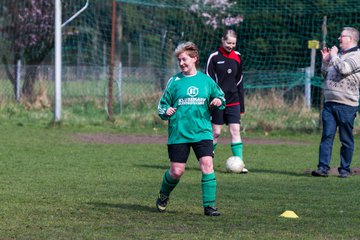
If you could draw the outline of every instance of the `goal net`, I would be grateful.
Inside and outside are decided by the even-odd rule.
[[[236,48],[242,55],[245,88],[249,93],[269,90],[282,91],[289,101],[303,95],[307,69],[311,61],[311,51],[308,47],[309,40],[315,40],[328,46],[336,45],[338,36],[345,25],[360,28],[359,5],[355,0],[329,1],[246,0],[242,1],[216,0],[115,0],[90,0],[86,10],[62,29],[63,39],[62,45],[63,67],[63,91],[64,107],[75,99],[94,98],[101,102],[113,97],[115,109],[141,109],[145,107],[153,107],[170,76],[179,70],[173,52],[177,44],[184,41],[192,41],[198,45],[200,52],[200,63],[199,70],[204,70],[207,58],[220,44],[221,35],[224,29],[229,28],[234,29],[238,35],[238,43]],[[32,80],[35,84],[41,80],[45,83],[49,96],[53,93],[53,66],[54,61],[53,38],[53,1],[42,0],[32,1],[21,1],[3,0],[0,4],[0,45],[2,64],[0,65],[1,97],[15,94],[17,63],[21,59],[21,86],[24,95]],[[315,74],[311,79],[313,106],[317,106],[321,99],[320,52],[316,49]],[[85,4],[86,0],[63,0],[63,21],[69,18]],[[29,77],[31,67],[36,69],[36,78]],[[109,97],[109,88],[113,84],[113,95]]]

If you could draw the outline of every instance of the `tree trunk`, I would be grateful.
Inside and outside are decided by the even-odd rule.
[[[14,60],[14,64],[9,66],[7,58],[4,56],[2,56],[2,61],[4,65],[7,76],[11,83],[13,87],[13,92],[15,97],[16,97],[17,85],[17,80],[16,82],[17,76],[17,65],[16,61],[18,60]]]
[[[24,77],[24,83],[22,88],[22,92],[24,100],[28,101],[28,102],[32,103],[34,102],[36,97],[34,93],[35,91],[34,87],[38,71],[38,65],[28,65],[24,68],[26,69],[26,73]]]

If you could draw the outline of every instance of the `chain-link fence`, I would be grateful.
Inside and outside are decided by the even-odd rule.
[[[163,74],[161,69],[145,68],[130,68],[119,65],[114,68],[112,86],[112,90],[115,112],[121,113],[122,110],[137,110],[148,107],[154,107],[154,103],[158,100],[161,93],[161,82],[167,82],[166,78],[170,78],[170,74],[174,74],[176,70],[164,73]],[[107,108],[107,103],[109,96],[109,67],[79,66],[64,66],[62,69],[62,99],[64,107],[83,101],[91,101],[103,103],[104,108]],[[35,99],[41,97],[46,97],[49,103],[48,107],[52,106],[55,93],[54,74],[54,66],[48,65],[34,66],[8,65],[0,65],[0,101],[21,101],[23,95],[24,77],[27,71],[36,71],[37,75],[34,85],[34,93]],[[156,75],[160,75],[164,77],[161,81],[157,79]],[[15,81],[11,80],[16,76]],[[10,75],[15,72],[18,74]]]

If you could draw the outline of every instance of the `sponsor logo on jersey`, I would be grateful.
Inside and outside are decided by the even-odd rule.
[[[183,105],[204,105],[204,104],[206,100],[206,98],[180,98],[178,102],[178,106]]]
[[[217,64],[224,64],[226,62],[224,61],[218,61]]]
[[[179,99],[178,103],[179,107],[181,105],[202,105],[205,103],[206,99],[207,98],[196,98],[196,97],[199,93],[199,89],[196,87],[192,86],[187,89],[187,95],[191,97],[189,98],[183,98]]]
[[[198,95],[199,91],[199,89],[197,87],[191,86],[187,89],[187,95],[189,95],[191,97],[196,97]]]

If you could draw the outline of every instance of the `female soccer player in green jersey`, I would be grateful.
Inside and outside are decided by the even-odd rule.
[[[166,171],[163,177],[159,196],[156,202],[157,209],[161,212],[165,210],[169,201],[169,195],[179,182],[180,178],[184,174],[191,147],[192,148],[199,162],[202,178],[201,183],[204,214],[208,216],[218,216],[220,214],[215,206],[216,186],[216,180],[213,165],[213,157],[212,159],[213,146],[212,142],[213,138],[210,116],[211,108],[218,108],[223,109],[225,106],[225,101],[224,94],[218,85],[207,75],[197,70],[196,66],[199,60],[199,55],[197,47],[193,42],[187,42],[179,45],[175,50],[175,52],[181,72],[171,77],[161,98],[158,107],[158,114],[164,120],[168,120],[168,154],[170,161],[170,169]]]

